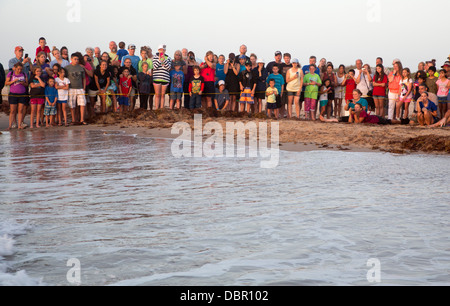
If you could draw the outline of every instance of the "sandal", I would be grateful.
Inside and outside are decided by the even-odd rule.
[[[79,123],[82,125],[87,125],[87,123],[83,121]]]

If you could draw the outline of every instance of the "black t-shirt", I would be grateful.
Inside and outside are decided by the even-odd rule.
[[[44,99],[45,97],[45,87],[42,87],[41,86],[34,88],[30,87],[30,94],[31,98],[39,98]],[[36,84],[40,84],[38,79],[33,77],[30,83]]]
[[[102,89],[106,87],[108,78],[112,77],[111,76],[110,73],[107,68],[104,74],[102,74],[98,66],[94,72],[94,77],[91,82],[89,86],[89,89],[96,91]],[[95,76],[97,76],[99,85],[100,85],[100,88],[97,88],[97,85],[95,81]]]

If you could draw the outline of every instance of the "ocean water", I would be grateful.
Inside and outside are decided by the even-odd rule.
[[[0,285],[303,285],[450,285],[450,195],[448,186],[449,156],[403,155],[333,151],[281,152],[278,168],[266,169],[260,168],[260,158],[174,158],[170,151],[172,140],[144,138],[117,132],[62,130],[44,130],[6,133],[0,135]],[[377,282],[370,278],[373,259],[377,262]]]

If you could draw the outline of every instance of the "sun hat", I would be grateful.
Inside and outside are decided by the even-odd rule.
[[[218,83],[219,86],[224,85],[225,85],[225,82],[222,80],[221,79]]]
[[[264,59],[262,58],[258,58],[257,61],[257,63],[265,63]]]

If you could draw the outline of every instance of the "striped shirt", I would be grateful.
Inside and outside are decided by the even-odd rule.
[[[161,62],[159,57],[159,53],[158,53],[154,56],[153,61],[153,81],[168,82],[169,84],[170,80],[170,72],[172,64],[172,61],[170,57],[166,55],[164,56],[165,60]]]

